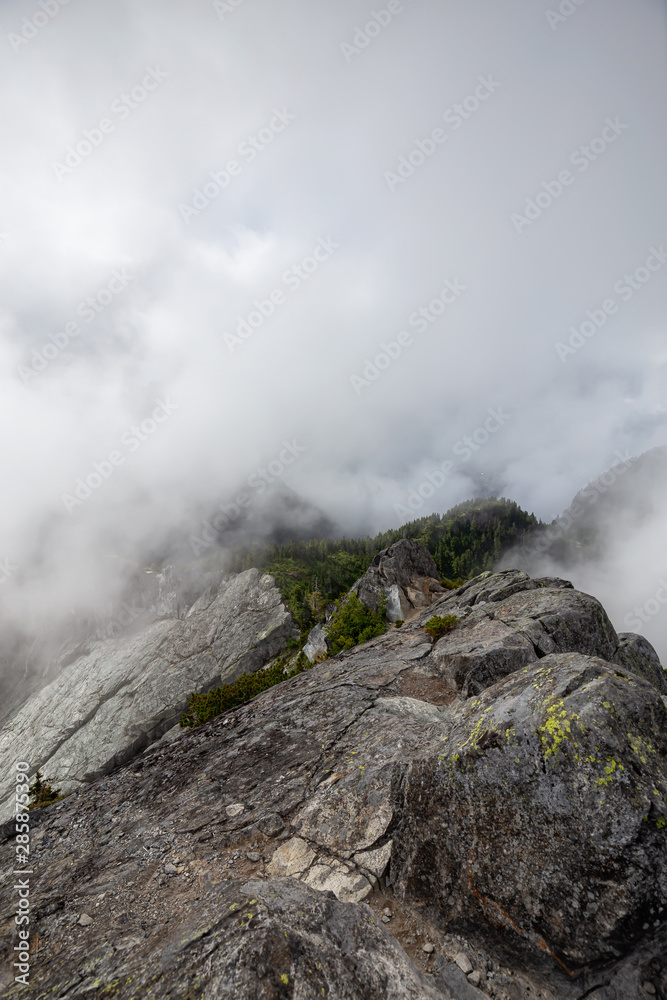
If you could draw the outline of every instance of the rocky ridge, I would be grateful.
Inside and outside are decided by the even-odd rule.
[[[599,602],[558,579],[533,580],[514,570],[482,576],[453,592],[445,592],[404,626],[327,661],[168,744],[161,743],[47,810],[33,812],[32,903],[40,951],[33,963],[30,996],[239,997],[428,998],[543,1000],[628,1000],[667,995],[667,707],[664,672],[646,640],[616,633]],[[13,934],[12,874],[7,860],[0,889],[0,913],[8,958]],[[458,627],[432,644],[423,626],[432,613],[457,615]],[[7,982],[8,996],[27,996],[29,991]]]
[[[32,772],[39,768],[65,792],[70,792],[126,761],[178,723],[192,691],[203,692],[216,685],[231,682],[243,672],[253,672],[285,649],[288,639],[299,636],[272,577],[253,569],[240,574],[205,578],[192,590],[170,586],[157,596],[153,615],[136,627],[107,638],[94,638],[77,646],[72,658],[49,684],[33,694],[0,732],[0,820],[6,819],[12,812],[13,762],[23,758],[29,746]]]
[[[349,593],[357,596],[362,604],[376,612],[384,599],[386,617],[389,622],[410,621],[422,610],[428,607],[445,593],[445,588],[440,582],[437,565],[425,546],[411,539],[401,539],[377,554],[365,574],[354,584]],[[317,624],[311,631],[303,651],[308,660],[312,663],[327,657],[329,649],[327,625],[333,612],[330,612],[325,622]]]

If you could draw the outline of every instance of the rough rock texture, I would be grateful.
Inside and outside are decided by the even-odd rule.
[[[434,560],[426,548],[414,540],[402,539],[377,555],[364,576],[353,588],[362,603],[377,611],[381,597],[385,595],[390,599],[386,612],[388,620],[393,622],[400,619],[407,621],[414,617],[417,611],[429,606],[436,598],[446,591],[440,583],[438,570]]]
[[[7,996],[227,996],[231,978],[243,997],[359,997],[415,995],[498,1000],[556,1000],[645,1000],[645,984],[667,997],[667,712],[664,697],[637,670],[649,669],[653,653],[638,651],[635,672],[616,662],[624,649],[599,603],[564,584],[511,571],[479,578],[442,598],[407,625],[320,664],[202,727],[147,749],[141,756],[32,818],[31,901],[40,954],[33,960],[30,991],[12,987]],[[0,925],[5,977],[14,940],[14,842],[8,840],[0,889]],[[422,625],[434,613],[459,616],[455,630],[432,645]],[[384,921],[408,958],[377,934]],[[249,878],[269,881],[263,894],[253,884],[240,892]],[[429,976],[432,992],[422,986],[414,967]]]
[[[87,613],[55,620],[37,620],[28,632],[17,622],[7,619],[0,605],[0,725],[5,725],[30,697],[57,677],[63,669],[79,658],[87,655],[103,640],[138,632],[159,620],[185,617],[195,602],[208,590],[216,590],[223,581],[223,573],[203,572],[195,569],[177,568],[169,565],[159,572],[137,567],[129,573],[122,588],[115,598],[98,603]],[[111,575],[118,571],[114,566]]]
[[[426,548],[417,541],[402,539],[378,554],[363,577],[355,583],[350,592],[357,595],[362,604],[377,612],[382,598],[387,597],[386,617],[389,622],[408,621],[415,617],[419,610],[427,607],[445,592],[445,588],[440,584],[438,570],[434,560]],[[329,649],[327,625],[318,624],[311,631],[303,651],[310,663],[315,663],[326,657]]]
[[[619,648],[614,658],[615,662],[642,676],[653,684],[661,694],[667,695],[667,674],[663,668],[656,652],[652,645],[642,636],[631,633],[619,633]]]
[[[327,657],[328,652],[327,633],[324,627],[319,623],[310,632],[308,636],[308,640],[302,651],[311,664]]]
[[[0,819],[6,819],[12,809],[6,798],[13,782],[12,766],[30,750],[31,773],[38,769],[64,791],[70,791],[128,759],[161,736],[178,721],[192,691],[202,691],[236,678],[242,671],[254,672],[286,647],[287,639],[298,634],[272,577],[250,570],[209,585],[196,599],[183,619],[175,617],[176,607],[164,609],[167,616],[135,632],[97,642],[62,670],[52,683],[34,694],[2,731],[0,738]]]
[[[555,653],[514,673],[454,711],[440,753],[412,763],[403,775],[393,810],[401,817],[393,832],[392,873],[400,894],[436,901],[450,926],[472,931],[481,917],[516,936],[514,950],[524,952],[530,941],[571,970],[621,956],[628,942],[641,937],[644,923],[652,924],[667,901],[667,711],[656,689],[640,677],[595,657]]]
[[[169,988],[176,997],[204,996],[234,1000],[264,1000],[292,996],[298,983],[299,998],[367,998],[371,1000],[442,1000],[451,994],[436,989],[414,965],[368,906],[344,905],[328,894],[319,893],[292,879],[279,879],[273,882],[233,879],[209,888],[196,911],[158,927],[156,935],[130,934],[89,951],[89,939],[97,919],[95,903],[87,905],[95,914],[87,932],[76,925],[72,936],[70,961],[79,971],[64,987],[69,996],[103,995],[102,984],[113,984],[107,995],[142,998],[164,997]],[[64,985],[56,974],[39,985],[42,991],[55,990],[60,997]]]

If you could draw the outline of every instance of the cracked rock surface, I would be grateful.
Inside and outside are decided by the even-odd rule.
[[[415,540],[401,539],[376,555],[368,570],[353,588],[362,603],[376,611],[383,596],[388,598],[386,614],[389,621],[411,620],[419,610],[427,607],[446,591],[439,581],[439,573],[434,559],[425,547]]]
[[[299,635],[272,577],[252,569],[210,586],[195,600],[183,618],[169,615],[136,632],[92,643],[91,649],[64,668],[55,680],[33,695],[3,728],[0,737],[0,821],[5,819],[14,811],[8,795],[13,785],[13,764],[24,757],[28,746],[33,774],[39,767],[62,792],[69,792],[135,755],[177,723],[193,691],[203,692],[242,673],[255,671],[284,649],[288,638]]]
[[[559,579],[532,580],[516,570],[481,577],[442,597],[407,625],[320,664],[199,728],[151,748],[53,807],[32,813],[31,896],[38,945],[29,991],[6,982],[8,996],[230,997],[433,998],[520,1000],[640,1000],[646,982],[667,998],[667,710],[658,660],[646,640],[619,639],[600,604]],[[13,938],[13,840],[5,843],[0,904],[4,970],[8,970]],[[458,626],[433,645],[423,627],[432,613],[458,615]]]

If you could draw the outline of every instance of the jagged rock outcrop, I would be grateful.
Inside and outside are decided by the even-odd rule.
[[[88,612],[73,613],[64,618],[35,620],[31,627],[0,617],[0,726],[10,720],[31,697],[53,680],[74,661],[91,653],[97,644],[107,639],[137,633],[157,621],[184,617],[203,593],[217,591],[223,580],[223,573],[167,565],[160,571],[129,565],[125,567],[124,584],[115,598],[94,603]],[[119,573],[116,565],[109,573],[113,577]]]
[[[192,691],[203,692],[220,683],[233,681],[240,673],[256,671],[285,648],[288,639],[299,635],[272,577],[253,569],[238,575],[207,580],[189,594],[192,602],[184,618],[177,617],[188,592],[170,591],[164,607],[159,608],[162,617],[116,637],[91,643],[41,691],[36,692],[3,729],[0,735],[0,819],[6,819],[11,809],[8,796],[13,784],[12,764],[28,754],[33,772],[38,769],[64,792],[69,792],[127,760],[161,736],[180,719]]]
[[[363,605],[377,612],[384,597],[388,601],[385,611],[388,622],[410,621],[423,609],[429,606],[446,592],[441,584],[436,563],[426,548],[414,540],[402,539],[376,555],[366,573],[352,587],[350,593],[356,594]],[[310,632],[303,651],[309,662],[314,663],[326,657],[329,647],[326,623],[316,625]]]
[[[376,555],[366,573],[353,588],[362,603],[376,611],[383,596],[389,598],[386,614],[388,620],[394,622],[399,619],[408,621],[420,610],[430,605],[436,598],[444,593],[445,589],[440,583],[438,570],[434,559],[423,545],[411,539],[402,539]]]
[[[533,999],[540,992],[543,1000],[631,1000],[667,994],[667,701],[647,676],[657,669],[653,649],[626,637],[620,641],[599,602],[559,580],[531,580],[518,570],[485,575],[442,597],[403,627],[321,663],[198,729],[153,746],[129,763],[32,818],[33,910],[41,948],[32,968],[30,996],[84,995],[225,997],[238,982],[239,996],[365,998],[388,996]],[[6,971],[13,942],[13,875],[7,874],[0,887],[0,919]],[[457,615],[457,627],[433,644],[422,626],[433,613]],[[399,944],[391,947],[378,931],[382,919]],[[29,996],[19,987],[7,995]]]

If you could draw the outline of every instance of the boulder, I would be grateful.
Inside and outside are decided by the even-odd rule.
[[[562,581],[533,581],[518,571],[505,571],[491,576],[487,574],[438,601],[437,613],[454,615],[460,619],[457,628],[435,644],[432,658],[441,676],[465,696],[477,694],[506,675],[553,652],[577,651],[611,660],[616,654],[619,644],[618,638],[603,608],[595,598],[575,591]]]
[[[643,924],[667,902],[667,709],[654,687],[638,675],[594,657],[570,653],[550,655],[511,674],[450,714],[451,725],[435,755],[431,751],[405,768],[394,804],[392,876],[400,894],[436,902],[449,927],[479,928],[485,923],[504,938],[504,945],[524,954],[531,946],[551,956],[571,973],[591,963],[612,961],[643,935]]]

